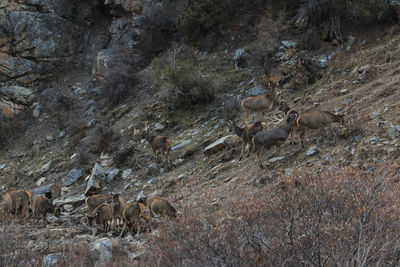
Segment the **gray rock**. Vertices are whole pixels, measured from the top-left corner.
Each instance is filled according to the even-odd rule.
[[[112,170],[106,170],[105,172],[106,176],[106,180],[108,184],[109,183],[113,181],[115,177],[119,174],[120,170],[117,168],[116,168]]]
[[[279,161],[285,158],[285,156],[277,156],[272,158],[271,157],[268,161],[269,163],[273,163],[277,161]]]
[[[308,150],[306,153],[307,156],[312,156],[316,155],[320,152],[318,148],[314,146],[315,147],[312,147],[309,149]]]
[[[106,177],[104,172],[100,164],[96,163],[92,170],[91,174],[86,187],[85,194],[86,196],[95,194],[99,192],[104,184],[106,183]]]
[[[400,125],[397,125],[390,127],[389,132],[389,137],[393,140],[399,137],[400,127]]]
[[[346,105],[350,103],[351,101],[351,99],[349,98],[347,98],[343,101],[343,105]]]
[[[158,182],[158,179],[154,177],[152,178],[146,182],[148,183],[146,184],[154,184]]]
[[[93,112],[97,109],[93,106],[90,106],[84,114],[85,117],[90,115],[94,113]]]
[[[172,147],[171,150],[174,151],[178,149],[180,149],[193,142],[192,139],[187,139],[189,140],[186,140],[177,145]]]
[[[184,159],[180,158],[178,158],[174,160],[172,164],[174,165],[172,166],[177,166],[184,162]]]
[[[160,131],[164,129],[165,129],[165,125],[162,124],[157,122],[154,126],[154,130],[156,131]]]
[[[185,175],[184,174],[180,174],[178,177],[179,181],[180,180],[184,179]]]
[[[112,260],[112,255],[113,243],[118,241],[114,240],[110,240],[109,238],[102,238],[98,240],[91,244],[92,250],[92,251],[96,251],[98,255],[98,258],[96,262],[96,266],[107,266]]]
[[[249,95],[255,96],[263,94],[267,93],[266,92],[266,91],[264,87],[260,85],[256,86],[250,89],[248,92]]]
[[[153,174],[159,172],[159,169],[156,163],[154,163],[150,164],[147,168],[146,173],[151,174]]]
[[[228,135],[228,136],[223,137],[214,142],[208,146],[203,150],[203,153],[206,155],[210,155],[218,152],[222,150],[226,145],[227,144],[225,144],[228,138],[232,137],[232,135]]]
[[[281,44],[287,48],[288,49],[292,48],[296,46],[296,42],[288,40],[284,40],[280,42],[282,43]]]
[[[60,261],[63,257],[63,253],[53,253],[46,255],[42,260],[42,267],[55,267]]]
[[[92,88],[91,91],[93,93],[97,95],[101,95],[102,93],[102,88],[100,87],[94,87],[96,88]]]
[[[234,52],[234,54],[233,59],[236,60],[238,60],[246,53],[244,49],[240,48],[238,49]]]
[[[30,105],[32,101],[33,91],[30,89],[25,87],[17,86],[3,86],[0,91],[3,96],[7,99],[16,103],[26,105]]]
[[[4,169],[6,165],[5,164],[1,164],[0,166],[0,170]]]
[[[167,187],[170,187],[174,185],[175,184],[175,180],[174,177],[170,177],[167,184]]]
[[[35,107],[34,111],[33,112],[33,116],[34,118],[38,118],[40,115],[41,107],[38,103]]]
[[[145,197],[144,191],[143,190],[139,192],[136,198],[136,201],[139,201],[141,198]]]
[[[344,88],[339,91],[341,94],[345,94],[350,90],[348,88]]]
[[[73,205],[69,204],[65,204],[64,206],[63,204],[63,208],[68,212],[74,211],[72,210],[74,209]]]
[[[376,112],[373,112],[370,116],[371,119],[373,119],[381,113],[374,111]]]
[[[78,194],[80,195],[76,195],[70,196],[60,197],[54,200],[53,199],[53,204],[56,205],[64,206],[67,205],[72,205],[74,209],[75,208],[78,207],[85,203],[86,196],[82,194]]]
[[[324,69],[325,68],[328,66],[328,59],[326,55],[319,55],[321,56],[316,56],[312,58],[314,64],[320,68]]]
[[[140,186],[144,183],[143,182],[142,180],[137,180],[134,185],[139,187]]]
[[[131,185],[133,184],[129,183],[128,184],[124,186],[124,190],[126,191],[127,190],[131,187],[133,186]]]
[[[68,174],[64,177],[63,177],[61,181],[64,186],[69,186],[76,182],[81,176],[82,178],[82,171],[79,169],[71,169]]]
[[[121,177],[123,178],[121,179],[125,179],[123,180],[130,178],[130,177],[132,173],[132,169],[125,169],[122,173]]]
[[[50,135],[46,136],[45,137],[46,141],[47,141],[49,142],[54,141],[54,137]]]
[[[91,128],[92,127],[96,124],[96,119],[92,119],[87,123],[87,127]]]

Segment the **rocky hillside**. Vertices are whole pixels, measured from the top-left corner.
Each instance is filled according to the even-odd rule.
[[[300,207],[288,206],[284,203],[303,203],[306,210],[314,210],[312,203],[325,203],[324,193],[330,196],[320,218],[333,210],[344,210],[329,230],[318,232],[323,236],[332,233],[317,254],[331,264],[368,261],[388,265],[399,263],[388,251],[398,252],[400,229],[393,218],[398,218],[398,167],[400,151],[400,97],[398,87],[400,79],[399,27],[391,22],[372,23],[375,13],[343,22],[339,39],[336,30],[325,36],[324,29],[299,27],[294,6],[267,8],[254,0],[247,10],[234,1],[219,14],[224,18],[240,11],[239,21],[215,19],[205,5],[191,5],[182,0],[175,3],[131,1],[9,1],[0,2],[1,48],[0,54],[1,108],[0,141],[2,145],[0,159],[0,189],[3,194],[14,189],[32,189],[34,194],[44,194],[63,210],[60,219],[48,213],[46,228],[31,217],[26,220],[21,216],[2,216],[0,261],[5,264],[52,265],[106,265],[110,260],[118,265],[187,265],[283,265],[301,261],[305,264],[318,265],[314,251],[318,245],[313,212],[305,216]],[[325,110],[344,115],[348,128],[336,123],[325,129],[307,131],[305,148],[301,147],[298,135],[295,146],[284,142],[279,155],[273,155],[273,150],[265,150],[262,156],[265,169],[258,167],[254,153],[238,162],[242,141],[229,130],[228,120],[244,126],[244,113],[239,103],[247,97],[264,93],[272,88],[281,92],[281,99],[301,114],[312,111]],[[118,232],[104,233],[99,228],[96,235],[90,235],[86,219],[87,210],[84,201],[89,194],[120,192],[127,202],[137,200],[142,196],[156,195],[168,199],[181,215],[177,221],[154,218],[144,225],[142,233],[120,237]],[[373,225],[386,225],[392,237],[385,240],[385,253],[374,248],[384,245],[373,239],[341,240],[336,250],[328,246],[345,230],[351,236],[368,212],[383,220]],[[146,128],[154,133],[171,137],[172,169],[166,168],[154,156],[144,136]],[[342,247],[356,250],[359,240],[371,242],[373,256],[363,250],[365,258],[342,255]],[[268,128],[274,127],[280,115],[277,104],[267,116]],[[281,237],[267,239],[292,225],[299,222],[298,228],[283,233]],[[212,23],[195,16],[199,10],[210,16]],[[279,211],[287,210],[290,216],[279,218]],[[260,114],[252,114],[250,122],[260,119]],[[349,204],[354,202],[368,203],[361,207]],[[296,257],[277,256],[275,251]],[[290,250],[292,245],[299,248],[295,254]],[[243,262],[231,255],[241,255]],[[259,6],[263,12],[253,12]],[[177,254],[176,260],[167,257]],[[387,233],[379,228],[384,238]]]

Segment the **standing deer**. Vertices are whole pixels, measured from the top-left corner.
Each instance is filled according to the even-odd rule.
[[[304,148],[304,139],[306,132],[307,128],[312,129],[324,128],[325,127],[333,123],[338,122],[342,125],[346,127],[348,130],[348,128],[344,120],[344,115],[336,115],[330,112],[326,111],[314,111],[316,112],[306,113],[299,116],[296,122],[296,126],[299,128],[302,147]]]
[[[247,126],[249,115],[254,112],[261,112],[262,114],[262,121],[264,121],[265,113],[271,111],[274,106],[274,105],[279,103],[278,99],[280,95],[280,93],[274,89],[271,88],[268,93],[263,94],[261,95],[249,97],[245,99],[241,102],[242,107],[245,113],[245,123]]]

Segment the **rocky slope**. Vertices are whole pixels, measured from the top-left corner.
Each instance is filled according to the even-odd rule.
[[[27,129],[4,147],[0,159],[0,180],[2,193],[14,188],[38,188],[43,191],[49,191],[49,185],[57,184],[61,189],[61,196],[53,197],[53,202],[64,207],[61,219],[48,215],[49,225],[44,229],[31,218],[26,222],[17,218],[8,226],[2,225],[3,238],[13,238],[9,249],[22,240],[28,241],[13,254],[1,255],[5,260],[20,255],[22,262],[30,258],[25,249],[41,252],[29,264],[49,266],[62,260],[62,252],[77,253],[81,244],[88,244],[91,250],[101,252],[96,260],[100,265],[115,256],[115,250],[129,251],[128,260],[134,261],[143,254],[146,240],[157,235],[157,231],[112,239],[110,235],[90,236],[86,225],[84,195],[88,190],[103,192],[117,191],[122,193],[126,200],[134,200],[141,195],[158,195],[168,198],[179,211],[204,198],[209,190],[222,193],[220,199],[210,199],[210,204],[223,201],[225,189],[233,185],[239,192],[249,192],[266,186],[280,176],[286,176],[304,166],[313,167],[317,170],[330,166],[349,165],[373,173],[380,162],[397,160],[400,153],[399,57],[400,39],[394,26],[384,35],[378,26],[373,33],[346,32],[346,41],[338,46],[317,41],[316,50],[306,50],[303,45],[304,39],[287,30],[277,41],[277,49],[261,67],[254,58],[261,39],[249,39],[247,44],[239,47],[233,41],[223,49],[207,53],[196,51],[192,54],[206,77],[229,77],[228,89],[217,90],[212,103],[181,110],[167,105],[155,86],[154,63],[141,70],[142,88],[138,94],[112,109],[107,107],[101,95],[102,85],[97,81],[112,67],[109,63],[121,60],[120,46],[131,47],[139,30],[131,25],[140,25],[140,16],[133,20],[127,16],[127,10],[139,8],[125,5],[123,1],[114,3],[57,1],[1,1],[0,20],[2,24],[1,61],[1,72],[4,113],[11,114],[27,105],[29,115],[24,119]],[[259,73],[266,73],[270,82],[278,83],[289,105],[302,113],[313,110],[327,110],[345,114],[351,132],[336,124],[328,134],[318,131],[309,132],[307,146],[284,144],[279,157],[270,158],[272,151],[264,152],[264,161],[269,163],[265,171],[259,168],[253,155],[238,162],[241,141],[228,131],[227,120],[232,119],[243,125],[243,114],[239,105],[241,99],[267,90],[258,83]],[[173,170],[164,169],[155,161],[149,146],[142,136],[146,122],[152,131],[172,137]],[[133,49],[130,55],[144,65],[142,52]],[[185,53],[187,46],[179,44],[178,53]],[[158,57],[168,57],[175,50],[171,49]],[[95,79],[88,71],[95,70]]]

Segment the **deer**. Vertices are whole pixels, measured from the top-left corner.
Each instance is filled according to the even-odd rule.
[[[242,139],[242,147],[239,159],[237,160],[239,161],[241,160],[244,152],[245,152],[247,146],[248,148],[248,152],[246,157],[249,157],[252,146],[251,139],[259,132],[267,128],[267,126],[265,122],[258,121],[250,125],[246,126],[242,128],[238,126],[232,121],[228,121],[228,124],[231,132],[235,133],[236,135]]]
[[[107,203],[103,203],[94,209],[92,213],[89,215],[87,215],[88,224],[91,229],[94,225],[94,223],[101,225],[105,233],[106,233],[111,229],[111,225],[114,220],[114,206],[111,204]]]
[[[110,194],[96,194],[98,195],[93,195],[86,198],[85,200],[89,213],[94,212],[92,211],[100,205],[110,200],[111,196]]]
[[[165,136],[155,135],[148,132],[147,123],[146,121],[145,131],[144,132],[144,137],[148,142],[151,145],[154,156],[157,158],[159,152],[160,154],[162,159],[162,163],[164,167],[167,160],[169,170],[171,167],[171,160],[170,156],[171,144],[171,139]]]
[[[253,137],[252,142],[256,149],[256,158],[258,162],[261,169],[264,169],[260,157],[262,153],[264,148],[268,149],[275,146],[275,151],[274,156],[279,155],[280,151],[280,147],[285,141],[290,133],[295,122],[297,118],[297,114],[293,114],[286,118],[284,125],[280,126],[270,129],[262,131],[258,133]]]
[[[3,196],[5,214],[10,214],[14,215],[20,212],[22,213],[26,213],[26,218],[30,217],[29,216],[29,209],[32,202],[32,191],[30,190],[19,190],[17,191],[11,191],[7,193]]]
[[[145,207],[142,203],[138,202],[135,201],[127,206],[124,210],[123,213],[124,226],[120,234],[120,238],[121,237],[127,227],[133,232],[134,227],[135,228],[138,235],[140,232],[141,226],[140,222],[142,217],[147,223],[150,219],[145,216]]]
[[[347,130],[350,130],[344,120],[344,115],[336,115],[328,111],[316,111],[314,112],[306,113],[299,116],[296,121],[296,127],[298,127],[300,131],[300,135],[302,148],[304,148],[304,139],[307,129],[313,129],[324,128],[329,125],[329,126],[333,123],[338,122],[342,125],[346,127]]]
[[[61,213],[59,207],[52,204],[49,200],[49,199],[44,196],[42,196],[38,195],[33,198],[33,203],[32,208],[34,217],[38,218],[37,219],[36,223],[38,223],[41,217],[43,220],[43,224],[45,228],[46,226],[46,216],[47,212],[53,213],[56,217],[60,217]]]
[[[114,209],[114,220],[115,218],[114,224],[117,225],[117,229],[119,232],[121,222],[124,222],[123,213],[124,209],[125,211],[126,205],[124,199],[119,195],[121,194],[114,194],[111,198],[107,200],[107,203],[111,203],[113,205]]]
[[[298,118],[300,115],[295,109],[291,109],[285,101],[281,101],[278,111],[282,112],[285,114],[285,118],[287,118],[295,114],[296,114]],[[296,139],[296,128],[297,130],[296,123],[295,123],[292,128],[289,138],[290,140],[290,144],[296,144],[295,137]]]
[[[157,196],[153,196],[149,197],[143,197],[138,201],[140,202],[146,205],[146,206],[149,210],[150,214],[150,217],[153,217],[157,215],[166,216],[172,218],[176,218],[176,211],[175,209],[167,200]]]
[[[280,95],[280,93],[275,90],[271,88],[267,93],[256,96],[247,97],[246,99],[242,100],[241,105],[245,113],[245,124],[247,125],[250,114],[254,112],[261,112],[263,117],[262,121],[264,121],[264,117],[266,112],[269,112],[273,108],[275,104],[279,104],[279,100],[278,99]]]

